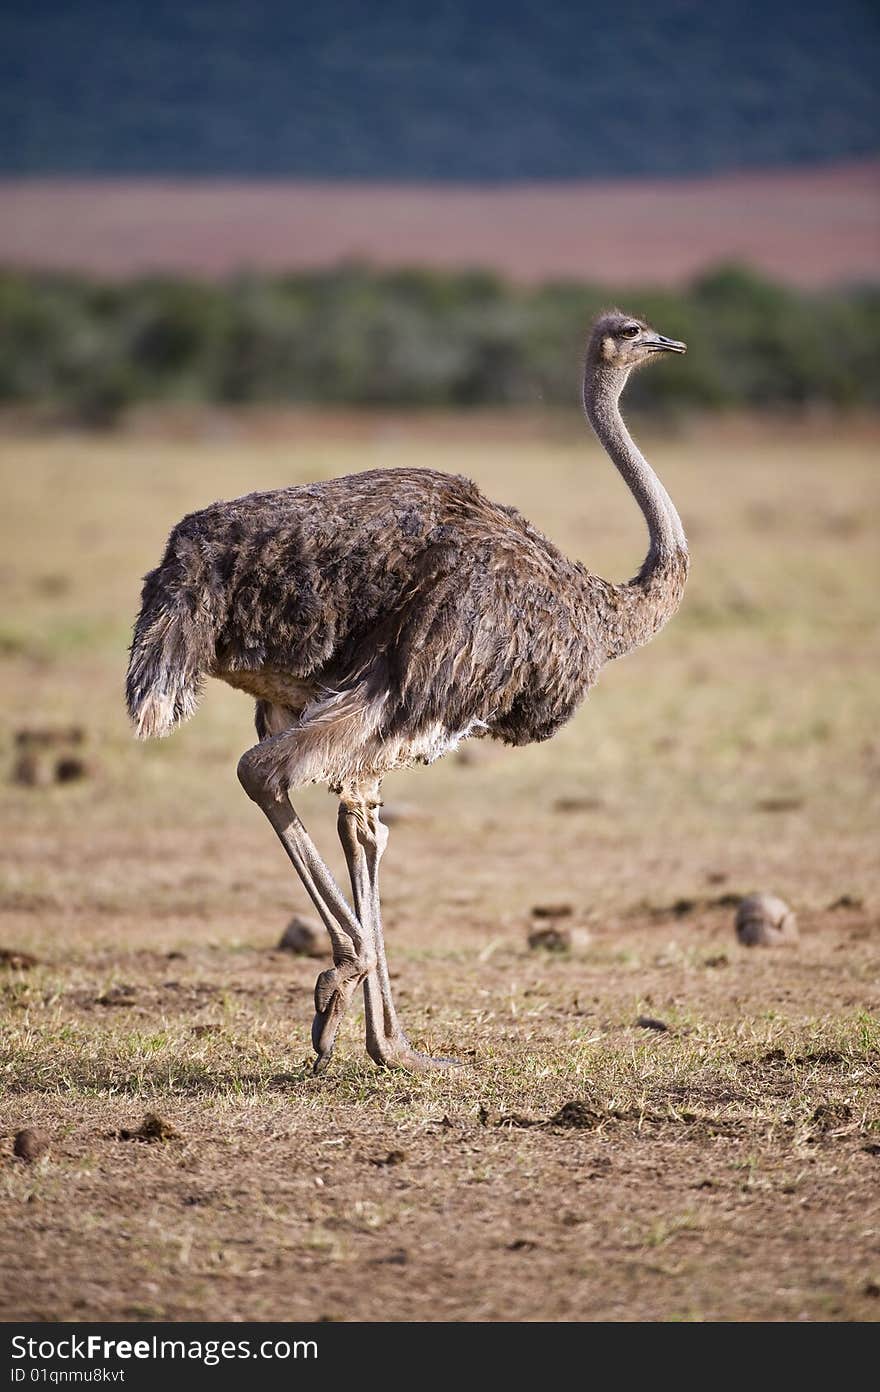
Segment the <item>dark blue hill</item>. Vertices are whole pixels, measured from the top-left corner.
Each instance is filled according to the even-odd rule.
[[[5,173],[255,175],[467,180],[669,174],[831,161],[880,150],[876,75],[880,65],[880,9],[874,0],[637,0],[598,4],[593,0],[436,0],[428,5],[409,0],[253,0],[17,0],[5,7],[0,48],[0,170]]]

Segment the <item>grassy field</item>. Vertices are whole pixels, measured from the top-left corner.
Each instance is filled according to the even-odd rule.
[[[692,577],[682,612],[651,647],[608,669],[584,709],[553,743],[515,752],[481,741],[431,769],[394,776],[385,787],[392,837],[382,869],[390,956],[402,1013],[415,1042],[466,1061],[452,1075],[417,1077],[377,1072],[362,1053],[362,1013],[347,1020],[331,1072],[314,1079],[308,1037],[316,963],[273,950],[290,914],[309,907],[269,827],[236,785],[235,760],[253,740],[249,701],[213,685],[196,720],[164,743],[134,744],[120,694],[139,583],[180,514],[217,497],[364,468],[416,463],[471,475],[491,494],[516,505],[594,570],[622,579],[645,550],[640,517],[616,475],[580,430],[512,421],[299,416],[280,429],[217,418],[183,432],[0,440],[3,712],[0,947],[34,954],[36,966],[0,966],[0,1315],[6,1319],[874,1319],[880,1311],[880,864],[876,852],[880,752],[877,699],[880,484],[873,427],[726,425],[644,441],[684,516],[693,547]],[[731,928],[736,897],[757,888],[781,894],[799,913],[801,944],[779,951],[740,948]],[[16,731],[83,726],[87,777],[45,785],[59,751],[39,749],[35,786],[15,783]],[[529,949],[534,906],[570,905],[567,923],[585,931],[569,954]],[[297,805],[336,871],[335,806],[324,790],[308,789]],[[51,1147],[34,1165],[12,1157],[13,1135],[28,1125],[45,1132]],[[120,1138],[156,1112],[177,1134],[154,1144]],[[639,1016],[660,1018],[666,1031],[638,1027]]]

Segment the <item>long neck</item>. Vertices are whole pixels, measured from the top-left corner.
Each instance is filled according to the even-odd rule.
[[[673,555],[687,552],[687,544],[681,520],[669,496],[655,473],[635,444],[625,425],[619,409],[619,399],[627,377],[589,363],[585,371],[583,397],[585,413],[597,436],[624,479],[642,511],[648,527],[650,546],[639,577],[644,578]]]
[[[618,658],[647,642],[668,620],[681,603],[688,571],[687,543],[682,523],[670,497],[628,433],[619,410],[619,399],[626,377],[588,364],[584,381],[584,407],[591,425],[637,501],[646,520],[650,541],[649,549],[638,575],[628,585],[605,584],[606,606],[603,626],[606,658]]]

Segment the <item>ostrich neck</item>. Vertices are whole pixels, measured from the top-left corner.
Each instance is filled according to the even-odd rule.
[[[619,399],[627,378],[598,368],[588,367],[584,379],[584,408],[588,419],[603,446],[625,481],[645,517],[650,539],[650,547],[640,574],[641,579],[679,552],[687,554],[687,544],[681,520],[669,496],[655,473],[635,444],[624,423],[619,407]]]
[[[584,408],[592,427],[638,503],[646,521],[650,540],[649,549],[638,575],[628,585],[605,584],[606,602],[602,624],[605,658],[618,658],[647,642],[675,612],[681,602],[688,571],[687,543],[681,521],[667,492],[627,431],[619,410],[619,399],[626,377],[599,368],[587,369],[584,384]]]

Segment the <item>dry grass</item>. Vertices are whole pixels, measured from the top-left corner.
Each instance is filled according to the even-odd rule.
[[[30,971],[0,967],[0,1311],[7,1318],[688,1319],[874,1318],[880,1308],[878,866],[874,841],[880,756],[876,730],[878,488],[872,433],[748,429],[654,441],[651,453],[683,511],[693,541],[694,573],[682,614],[649,649],[608,670],[585,710],[552,744],[514,753],[478,742],[468,757],[389,780],[385,796],[402,809],[383,869],[390,950],[402,1011],[416,1040],[467,1061],[454,1075],[418,1079],[376,1072],[361,1054],[359,1017],[347,1021],[332,1073],[313,1079],[307,1037],[315,964],[272,951],[289,913],[307,907],[276,842],[234,781],[235,758],[252,738],[248,702],[212,688],[196,721],[166,743],[134,746],[120,704],[125,651],[141,573],[154,563],[169,525],[186,509],[251,488],[407,461],[469,473],[606,574],[627,574],[643,546],[638,520],[616,477],[580,437],[506,439],[477,427],[438,438],[427,426],[377,420],[338,432],[324,420],[294,438],[3,440],[0,449],[5,504],[2,555],[5,772],[18,727],[83,724],[91,776],[65,786],[3,786],[0,943],[38,956]],[[798,949],[751,953],[735,944],[728,896],[769,888],[796,906],[803,934]],[[530,907],[561,900],[592,938],[569,956],[528,950]],[[301,809],[335,867],[332,802],[310,789]],[[47,1132],[52,1148],[34,1166],[11,1157],[13,1134],[26,1124]],[[156,1144],[118,1139],[153,1111],[180,1134]],[[571,1100],[587,1100],[589,1126],[566,1128],[551,1119]],[[660,1017],[666,1033],[637,1027],[638,1016]]]

